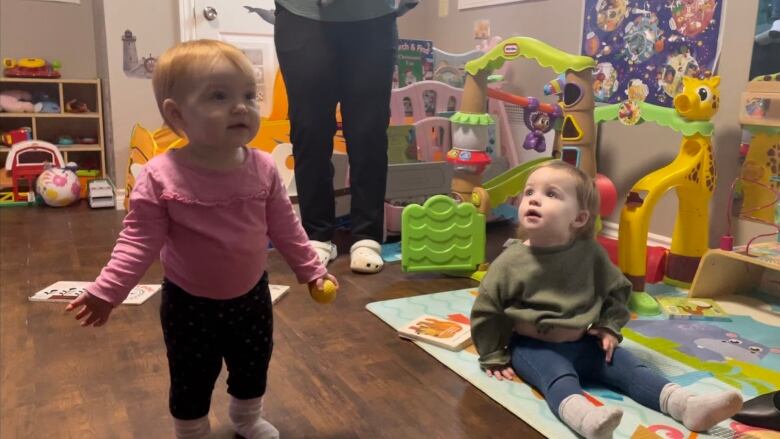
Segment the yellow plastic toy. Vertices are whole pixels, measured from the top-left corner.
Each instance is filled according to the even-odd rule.
[[[678,198],[678,208],[664,282],[689,288],[697,269],[700,260],[708,248],[709,215],[708,206],[715,187],[716,173],[711,144],[712,125],[709,121],[719,108],[719,76],[703,80],[685,77],[683,92],[674,99],[675,110],[685,121],[662,113],[663,109],[640,104],[643,114],[658,112],[652,120],[681,132],[683,136],[679,153],[672,163],[640,179],[630,190],[620,217],[618,265],[633,285],[631,308],[643,314],[658,314],[658,304],[645,292],[646,251],[649,222],[656,203],[670,189],[676,189]]]
[[[337,288],[335,284],[331,281],[326,279],[323,283],[323,287],[321,290],[316,287],[316,284],[312,284],[309,289],[311,297],[317,302],[323,304],[327,304],[333,301],[337,294]]]

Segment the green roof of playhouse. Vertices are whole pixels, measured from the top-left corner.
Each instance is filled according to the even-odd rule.
[[[539,65],[546,68],[550,68],[558,74],[568,70],[580,71],[590,68],[595,68],[596,64],[595,60],[590,57],[570,54],[536,39],[528,37],[511,37],[500,43],[480,58],[470,61],[465,65],[465,69],[469,74],[474,75],[485,69],[492,71],[500,68],[506,60],[513,60],[519,57],[523,57],[536,60]]]

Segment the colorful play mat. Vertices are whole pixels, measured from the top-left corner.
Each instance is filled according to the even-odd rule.
[[[730,296],[717,301],[730,315],[731,321],[670,320],[663,316],[634,318],[623,331],[625,339],[621,346],[630,350],[668,378],[701,394],[734,388],[740,390],[746,400],[767,392],[780,389],[780,298],[764,294],[752,294],[748,296]],[[520,380],[509,382],[488,378],[479,367],[473,345],[456,353],[427,344],[414,342],[421,348],[544,435],[553,438],[574,438],[578,437],[556,418],[538,393]],[[718,425],[705,434],[692,433],[671,418],[640,405],[629,399],[606,388],[584,387],[593,403],[619,406],[625,412],[622,421],[615,433],[614,438],[765,438],[780,439],[780,433],[757,429],[729,420]],[[423,314],[428,314],[455,319],[468,318],[477,292],[472,288],[371,303],[366,308],[395,329]],[[686,291],[656,283],[647,287],[651,295],[684,296]]]

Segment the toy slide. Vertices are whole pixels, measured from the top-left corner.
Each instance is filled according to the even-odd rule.
[[[517,195],[522,191],[525,186],[526,181],[531,172],[539,165],[554,159],[551,157],[546,157],[529,161],[513,168],[497,176],[483,184],[483,188],[488,194],[491,205],[496,206],[504,202],[509,198]]]

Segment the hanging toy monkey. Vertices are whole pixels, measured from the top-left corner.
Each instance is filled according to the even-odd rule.
[[[524,122],[526,126],[530,131],[526,136],[523,143],[523,148],[527,150],[534,150],[538,152],[543,152],[547,149],[544,134],[550,131],[554,126],[556,121],[562,114],[560,107],[555,106],[555,110],[552,114],[539,110],[539,101],[537,98],[529,97],[530,104],[525,108],[524,115]]]

